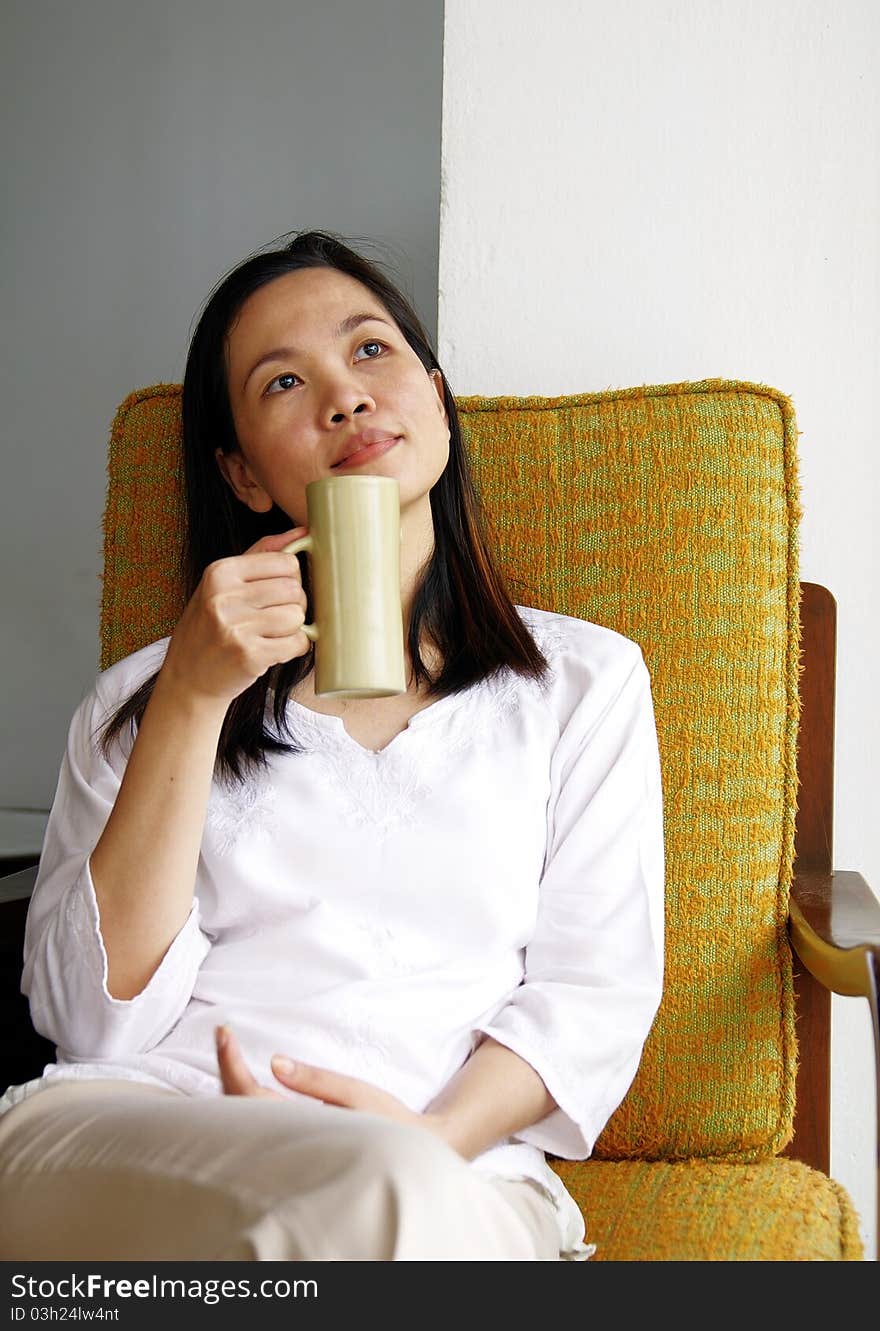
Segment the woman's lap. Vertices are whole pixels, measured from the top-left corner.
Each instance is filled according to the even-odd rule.
[[[254,1097],[191,1097],[138,1082],[68,1082],[40,1091],[0,1117],[0,1260],[558,1260],[558,1236],[551,1203],[528,1181],[495,1179],[474,1169],[443,1142],[417,1127],[334,1106]]]

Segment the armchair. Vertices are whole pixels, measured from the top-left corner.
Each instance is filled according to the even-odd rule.
[[[713,380],[558,397],[464,397],[457,402],[484,506],[515,600],[600,622],[638,641],[651,672],[663,772],[667,866],[666,991],[636,1079],[587,1161],[549,1159],[581,1206],[599,1260],[858,1260],[864,1257],[853,1201],[828,1174],[830,991],[867,998],[876,1035],[880,906],[859,874],[832,871],[831,832],[834,635],[833,600],[825,589],[798,581],[797,429],[791,400],[771,387],[734,381]],[[160,384],[131,394],[117,411],[110,438],[101,632],[101,667],[171,631],[180,610],[179,386]],[[33,870],[0,883],[9,928],[21,930]],[[40,1074],[20,1067],[6,1069],[6,1082]]]

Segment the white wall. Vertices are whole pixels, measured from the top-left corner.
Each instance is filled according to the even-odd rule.
[[[837,867],[858,869],[880,890],[876,755],[880,747],[877,696],[880,471],[876,406],[880,374],[880,7],[872,0],[544,0],[446,0],[439,318],[440,356],[455,393],[561,394],[722,376],[777,386],[793,398],[800,430],[803,505],[801,577],[828,585],[838,602],[835,843]],[[833,1013],[833,1176],[848,1188],[860,1213],[867,1254],[875,1252],[874,1084],[867,1003],[835,997]]]
[[[38,851],[44,820],[36,812],[29,842],[26,815],[3,818],[2,809],[49,809],[70,716],[97,673],[102,517],[108,433],[118,403],[137,386],[181,378],[191,325],[218,277],[254,249],[291,230],[316,227],[377,243],[366,252],[391,265],[432,332],[436,321],[443,15],[442,0],[412,6],[409,0],[321,0],[148,0],[5,0],[0,46],[0,113],[4,122],[2,256],[4,321],[0,376],[4,406],[0,583],[0,856]]]

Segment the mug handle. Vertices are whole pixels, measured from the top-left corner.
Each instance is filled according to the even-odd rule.
[[[283,552],[295,555],[301,551],[309,553],[313,552],[313,537],[309,534],[298,539],[283,548]],[[313,642],[317,641],[319,634],[318,625],[304,623],[301,627],[301,631]]]

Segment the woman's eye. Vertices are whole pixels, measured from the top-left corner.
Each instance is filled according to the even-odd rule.
[[[291,373],[286,373],[278,376],[270,382],[265,391],[267,395],[288,391],[293,385],[293,381],[297,380],[297,376]]]
[[[376,351],[368,355],[367,358],[375,358],[381,353],[385,346],[386,345],[378,341],[370,341],[363,343],[359,349],[363,351],[369,348],[376,348]]]

